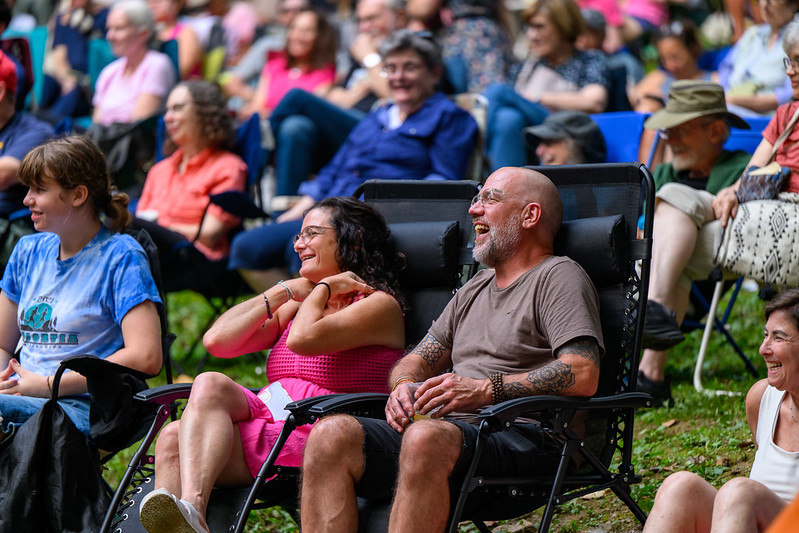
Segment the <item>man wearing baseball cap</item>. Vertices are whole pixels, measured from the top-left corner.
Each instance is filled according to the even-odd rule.
[[[577,111],[560,111],[549,114],[542,124],[523,129],[529,146],[535,147],[535,151],[541,165],[561,165],[605,162],[607,153],[605,140],[597,124],[588,114]]]
[[[54,135],[53,127],[25,112],[17,112],[15,106],[16,98],[17,74],[14,62],[2,52],[0,52],[0,218],[6,218],[13,212],[24,208],[23,201],[28,189],[17,180],[17,171],[21,160],[29,151]]]
[[[751,155],[742,151],[730,152],[723,149],[731,127],[749,129],[749,125],[738,116],[728,111],[722,86],[709,82],[684,80],[675,82],[671,87],[666,107],[652,115],[644,124],[647,129],[657,129],[672,153],[672,162],[659,165],[654,172],[656,196],[651,275],[644,333],[644,353],[639,367],[638,390],[651,393],[657,404],[673,403],[665,369],[668,350],[684,338],[679,327],[687,311],[692,280],[706,279],[713,267],[713,255],[721,237],[712,207],[714,196],[719,190],[734,183],[745,169]]]

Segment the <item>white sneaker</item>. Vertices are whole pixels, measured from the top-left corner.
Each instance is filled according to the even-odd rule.
[[[154,490],[143,498],[140,505],[140,521],[148,533],[211,533],[202,526],[200,516],[194,507],[186,501],[178,499],[163,487]]]

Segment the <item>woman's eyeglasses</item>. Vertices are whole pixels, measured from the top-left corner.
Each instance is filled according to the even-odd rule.
[[[785,70],[792,68],[794,71],[799,72],[799,57],[790,58],[786,57],[782,59]]]
[[[315,237],[323,233],[328,230],[335,229],[335,228],[328,226],[308,226],[293,237],[293,243],[302,242],[302,244],[306,245]]]

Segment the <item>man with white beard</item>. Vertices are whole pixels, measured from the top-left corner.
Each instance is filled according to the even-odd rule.
[[[733,127],[749,130],[749,125],[741,118],[727,110],[724,91],[720,85],[708,82],[686,80],[673,82],[665,108],[652,115],[644,124],[647,129],[657,129],[672,153],[672,162],[659,165],[654,173],[657,196],[656,200],[650,284],[643,341],[645,350],[639,367],[638,390],[652,394],[656,405],[673,404],[669,383],[665,376],[665,365],[669,349],[684,339],[679,327],[688,308],[691,282],[707,278],[713,267],[713,257],[722,235],[721,231],[710,231],[717,223],[712,204],[717,192],[733,183],[741,176],[751,156],[743,151],[732,152],[722,149]]]
[[[470,210],[476,232],[474,257],[487,266],[458,291],[418,346],[397,363],[390,376],[391,394],[386,406],[386,420],[365,419],[336,414],[320,420],[312,430],[304,456],[301,513],[302,531],[356,532],[358,525],[356,494],[378,499],[393,497],[389,531],[443,531],[461,479],[472,458],[477,430],[475,411],[507,399],[533,395],[591,396],[597,389],[600,357],[603,348],[596,292],[585,272],[572,259],[553,255],[553,241],[562,221],[562,206],[556,187],[544,175],[528,169],[504,167],[493,173],[473,201]],[[477,470],[481,475],[550,474],[556,469],[559,446],[545,435],[538,424],[528,423],[489,436]]]

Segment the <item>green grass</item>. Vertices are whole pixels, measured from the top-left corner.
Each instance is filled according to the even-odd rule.
[[[676,401],[674,407],[640,411],[636,416],[635,428],[634,463],[636,471],[644,480],[633,488],[634,497],[646,511],[650,510],[658,486],[669,473],[680,470],[690,470],[700,474],[717,487],[734,477],[748,474],[754,454],[754,447],[744,413],[744,395],[754,380],[720,334],[713,333],[704,365],[703,385],[709,389],[724,388],[739,392],[741,396],[718,396],[696,393],[691,382],[702,331],[688,334],[686,341],[672,351],[667,367]],[[598,530],[616,533],[641,530],[633,516],[611,493],[594,499],[579,499],[560,506],[550,531],[563,532]],[[170,327],[179,337],[172,351],[173,358],[191,375],[204,352],[200,345],[192,354],[188,353],[191,342],[199,336],[212,311],[199,297],[189,292],[169,295]],[[758,352],[763,326],[763,304],[755,294],[742,291],[730,321],[730,330],[761,374],[765,375],[765,366]],[[203,369],[224,372],[247,387],[264,385],[264,354],[255,354],[228,360],[210,358]],[[254,513],[249,519],[247,531],[251,533],[299,531],[297,526],[288,514],[278,507]],[[494,525],[494,531],[511,532],[536,531],[540,513],[534,513],[526,517]],[[135,448],[129,448],[110,461],[107,478],[115,484]],[[156,385],[164,383],[163,374],[150,383]],[[462,533],[476,531],[472,526],[463,525]]]

